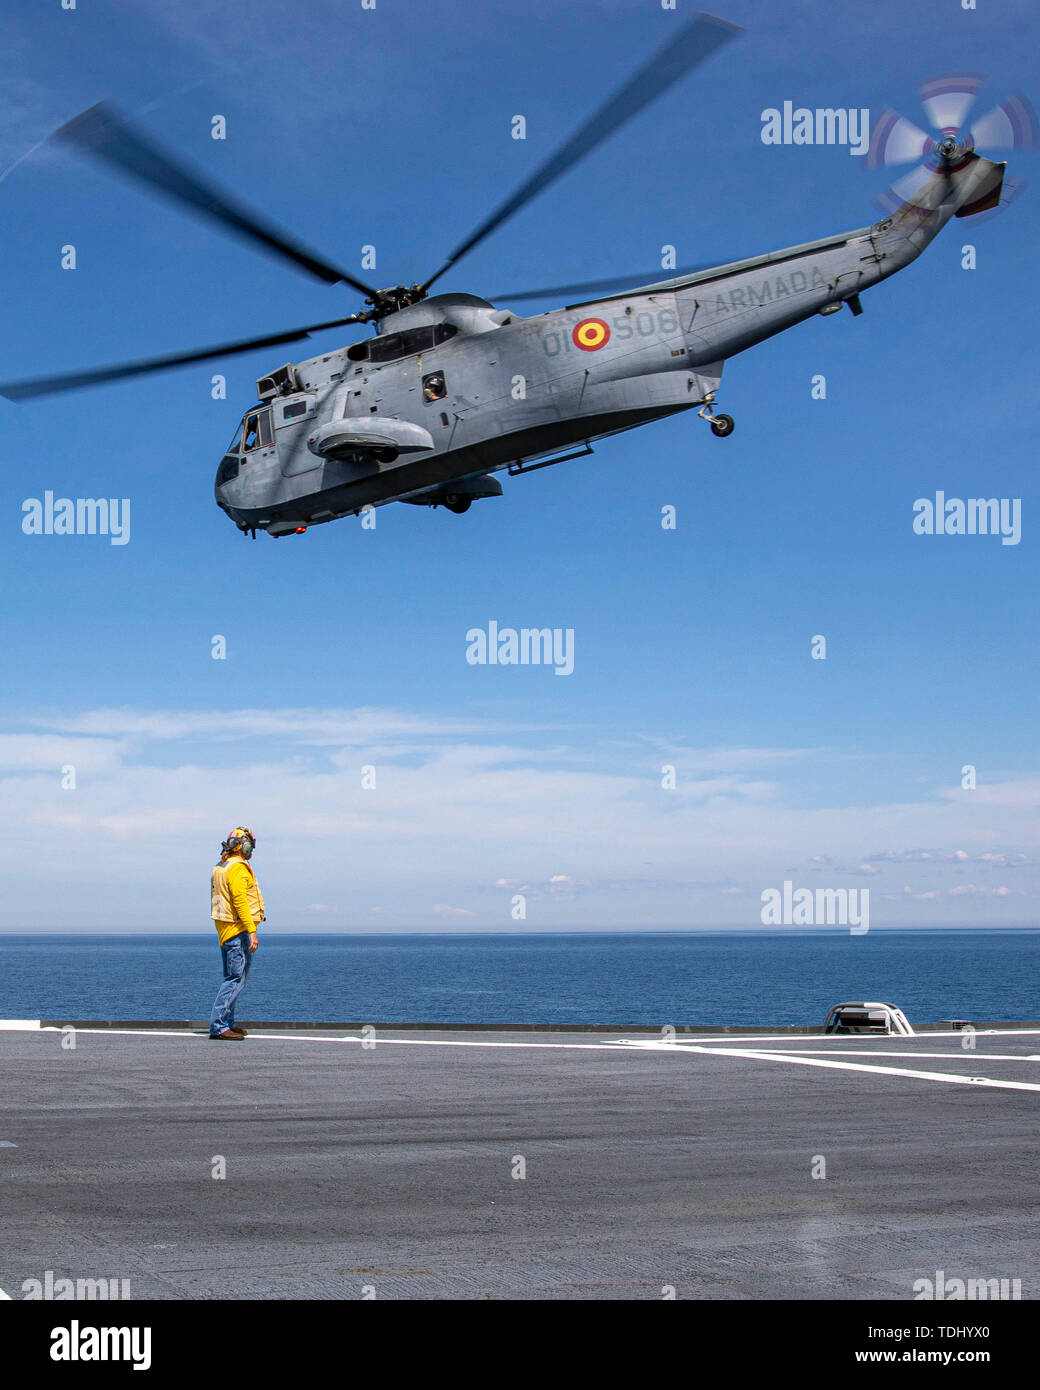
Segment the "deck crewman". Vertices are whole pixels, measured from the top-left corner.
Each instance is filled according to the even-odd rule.
[[[224,979],[214,1002],[209,1035],[212,1040],[242,1041],[246,1036],[246,1030],[236,1026],[234,1021],[235,1005],[247,978],[253,955],[258,948],[257,925],[265,919],[265,904],[250,861],[257,841],[249,828],[235,827],[222,845],[221,859],[212,871],[211,884],[212,916],[221,949]]]

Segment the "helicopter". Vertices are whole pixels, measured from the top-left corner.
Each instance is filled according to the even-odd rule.
[[[307,249],[163,151],[106,102],[93,106],[60,128],[54,137],[329,284],[343,284],[364,295],[366,308],[324,323],[179,354],[0,385],[0,395],[23,400],[292,342],[354,323],[374,325],[374,336],[301,361],[285,363],[257,380],[257,401],[244,416],[216,471],[215,501],[243,534],[281,538],[394,501],[465,513],[475,500],[503,495],[497,472],[517,476],[592,453],[593,442],[693,408],[718,438],[733,433],[733,417],[714,411],[726,360],[814,315],[862,314],[860,294],[911,263],[952,217],[968,217],[998,205],[1006,166],[977,155],[971,135],[947,128],[923,150],[922,182],[886,216],[869,226],[726,264],[691,266],[666,279],[632,286],[633,276],[483,298],[470,293],[429,293],[436,282],[468,253],[649,104],[738,35],[739,26],[702,13],[690,20],[422,282],[377,289]],[[566,295],[566,306],[529,317],[495,306]]]

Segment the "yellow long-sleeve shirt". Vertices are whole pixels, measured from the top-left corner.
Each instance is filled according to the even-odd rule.
[[[242,932],[256,932],[263,913],[255,921],[250,903],[251,892],[261,902],[252,868],[241,859],[232,857],[226,866],[226,881],[235,921],[224,921],[214,918],[214,923],[221,946]]]

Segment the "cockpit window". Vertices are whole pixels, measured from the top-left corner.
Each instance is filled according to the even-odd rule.
[[[353,361],[367,361],[375,363],[384,363],[427,351],[454,336],[458,332],[457,325],[441,323],[407,330],[394,334],[384,334],[354,345],[347,350],[347,357]]]
[[[239,458],[234,454],[228,454],[222,461],[218,469],[217,482],[218,486],[225,484],[238,476],[239,472]]]
[[[259,448],[271,446],[272,440],[270,412],[267,408],[250,414],[246,417],[243,427],[243,438],[242,449],[246,452]]]

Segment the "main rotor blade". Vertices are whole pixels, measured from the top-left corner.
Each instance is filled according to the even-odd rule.
[[[451,254],[445,263],[422,287],[427,289],[469,251],[680,79],[741,31],[740,27],[703,12],[690,21],[556,152],[462,243]]]
[[[215,222],[257,242],[329,284],[344,282],[368,296],[376,293],[371,287],[309,252],[305,247],[235,202],[199,176],[177,162],[130,126],[110,103],[102,102],[87,110],[54,132],[52,138],[71,144]]]
[[[0,396],[17,401],[89,387],[215,358],[235,355],[259,348],[294,342],[307,338],[311,333],[342,326],[359,321],[359,315],[247,340],[240,340],[189,352],[145,359],[94,369],[12,382],[0,383]]]
[[[642,277],[635,275],[595,280],[536,290],[527,290],[513,293],[488,296],[496,304],[555,298],[570,299],[577,295],[592,295],[602,291],[604,294],[659,282],[663,279],[672,280],[713,268],[718,262],[709,262],[676,270],[669,275],[656,276],[656,271]]]

